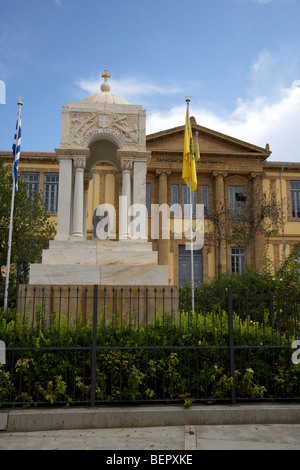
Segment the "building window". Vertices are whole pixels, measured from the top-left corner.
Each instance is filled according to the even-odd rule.
[[[151,214],[151,183],[146,183],[146,209],[147,207],[148,216],[152,215]]]
[[[39,173],[23,172],[22,175],[22,181],[26,182],[27,184],[27,196],[31,198],[34,194],[38,194],[39,192]]]
[[[243,270],[244,262],[244,250],[239,248],[231,248],[231,272],[234,274],[241,274]]]
[[[295,218],[300,218],[300,181],[291,181],[291,190],[292,210],[292,216]]]
[[[182,201],[183,213],[185,217],[188,217],[189,215],[190,193],[190,188],[185,184],[184,183],[182,186]],[[193,217],[196,217],[196,212],[198,201],[198,188],[193,192],[191,193],[192,195],[192,213]]]
[[[55,213],[57,212],[58,196],[58,192],[59,174],[57,173],[45,173],[44,178],[44,204],[46,208],[49,212]]]
[[[170,214],[175,217],[179,217],[181,212],[180,213],[179,196],[179,185],[177,184],[171,184],[171,203],[172,209]]]
[[[178,265],[179,287],[183,287],[186,283],[191,285],[191,254],[190,250],[186,248],[186,245],[178,245]],[[193,251],[194,276],[194,280],[195,284],[199,283],[203,283],[203,253],[202,249]]]
[[[204,216],[208,215],[209,213],[209,186],[207,185],[201,185],[201,204],[205,205],[204,206]]]
[[[230,215],[235,215],[238,213],[240,213],[244,205],[246,200],[246,196],[244,192],[244,187],[242,186],[230,186],[228,187],[229,191],[229,209]]]

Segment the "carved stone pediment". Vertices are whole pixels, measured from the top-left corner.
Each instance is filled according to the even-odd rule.
[[[69,129],[68,146],[86,147],[92,137],[101,134],[112,135],[119,143],[121,148],[128,147],[133,148],[137,148],[139,143],[138,117],[136,114],[122,113],[115,113],[111,110],[101,110],[97,111],[85,111],[79,112],[71,111],[69,114]]]

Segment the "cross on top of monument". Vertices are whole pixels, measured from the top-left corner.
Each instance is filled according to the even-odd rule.
[[[104,92],[110,92],[110,86],[107,80],[109,80],[107,79],[112,77],[108,71],[109,70],[104,70],[104,71],[101,75],[104,79],[104,81],[101,86],[101,91]]]

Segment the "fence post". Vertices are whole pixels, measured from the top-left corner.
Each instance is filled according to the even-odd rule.
[[[93,295],[93,329],[92,348],[92,352],[91,375],[91,407],[95,407],[95,403],[96,381],[96,367],[97,345],[97,318],[98,296],[98,286],[94,284]]]
[[[270,288],[269,293],[269,305],[270,317],[272,330],[273,332],[273,324],[274,316],[274,312],[273,305],[274,307],[273,298],[273,293]]]
[[[234,342],[233,319],[233,306],[232,289],[232,285],[228,286],[228,315],[229,337],[229,342],[230,364],[230,375],[233,381],[233,383],[231,389],[231,405],[236,405],[236,401],[235,378],[235,365]]]

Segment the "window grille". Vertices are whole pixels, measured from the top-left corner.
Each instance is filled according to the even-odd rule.
[[[291,181],[291,190],[292,210],[292,217],[296,218],[300,218],[300,181]]]
[[[57,212],[58,198],[58,190],[59,174],[57,173],[46,173],[44,176],[44,204],[46,208],[49,212],[55,213]]]
[[[23,172],[22,175],[22,181],[26,182],[27,184],[27,193],[28,197],[32,198],[34,194],[38,194],[39,192],[39,173],[27,172]]]
[[[244,250],[240,248],[231,248],[231,272],[234,274],[241,274],[243,270],[244,264]]]

